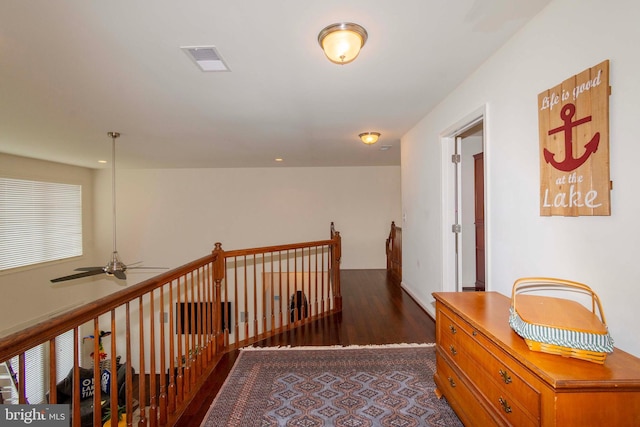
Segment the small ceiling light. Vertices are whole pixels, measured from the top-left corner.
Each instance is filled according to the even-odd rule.
[[[106,164],[108,162],[105,160],[98,160],[98,163],[102,164]]]
[[[378,140],[381,134],[377,132],[365,132],[358,135],[363,143],[369,145],[375,144]]]
[[[352,62],[358,55],[360,50],[364,45],[368,37],[366,30],[360,25],[352,23],[336,23],[326,27],[318,34],[318,41],[328,59],[334,63],[342,65]]]
[[[283,162],[283,158],[275,158],[274,160],[277,162]]]

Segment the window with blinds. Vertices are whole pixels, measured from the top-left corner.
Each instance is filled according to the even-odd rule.
[[[39,404],[44,401],[45,393],[45,359],[45,345],[41,345],[25,351],[25,395],[28,404]],[[12,368],[17,377],[20,378],[19,360],[18,355],[10,360]],[[13,394],[12,398],[17,401],[18,397],[17,390],[13,390]]]
[[[32,348],[25,352],[25,395],[28,404],[37,404],[46,403],[46,393],[49,387],[48,382],[49,378],[48,371],[48,359],[49,344],[45,343]],[[55,364],[57,382],[59,382],[67,376],[74,365],[74,330],[70,330],[60,335],[55,338],[56,347],[56,366]],[[13,371],[18,379],[20,376],[19,357],[17,356],[9,360]],[[10,399],[16,402],[18,401],[18,393],[16,389],[12,389]]]
[[[82,189],[80,185],[35,181],[0,177],[0,271],[8,269],[68,258],[82,255]]]

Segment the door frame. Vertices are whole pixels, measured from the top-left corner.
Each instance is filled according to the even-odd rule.
[[[456,260],[456,236],[452,229],[456,215],[456,205],[461,207],[460,198],[460,188],[462,184],[460,177],[460,168],[452,168],[452,156],[456,150],[456,138],[479,123],[483,123],[484,183],[485,204],[484,208],[485,224],[485,272],[486,290],[490,289],[490,261],[489,243],[490,237],[489,228],[490,218],[487,213],[488,199],[488,178],[487,173],[488,143],[488,108],[485,104],[464,117],[440,133],[441,151],[441,189],[442,211],[441,215],[442,245],[442,291],[449,292],[457,292],[462,291],[460,282],[462,262],[461,252]]]

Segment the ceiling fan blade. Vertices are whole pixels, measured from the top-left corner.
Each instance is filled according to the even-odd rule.
[[[103,273],[104,273],[102,269],[98,270],[93,270],[66,276],[61,277],[53,279],[51,279],[52,284],[53,283],[75,279],[85,277],[96,275]]]
[[[77,268],[73,271],[90,271],[99,270],[104,271],[104,267],[102,266],[97,266],[95,267],[83,267]]]
[[[126,280],[126,276],[124,271],[119,270],[115,270],[117,271],[114,271],[113,275],[117,278],[122,280]]]

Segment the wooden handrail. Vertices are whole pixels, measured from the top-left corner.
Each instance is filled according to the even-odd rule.
[[[229,251],[225,251],[225,257],[229,258],[263,253],[269,253],[282,251],[295,249],[299,249],[316,246],[324,246],[333,244],[334,240],[322,240],[309,242],[280,245],[261,247],[257,248],[243,249]]]
[[[166,283],[181,277],[185,271],[192,271],[195,267],[214,260],[215,255],[211,254],[144,281],[137,284],[56,316],[6,336],[0,339],[0,361],[6,360],[39,344],[52,339],[76,326],[92,320],[127,302],[144,295],[157,288],[159,283]]]
[[[80,375],[86,375],[79,364],[92,363],[91,378],[83,377],[82,384],[91,379],[96,389],[91,399],[94,408],[100,408],[106,397],[112,413],[117,413],[119,404],[126,407],[128,425],[133,425],[135,416],[140,426],[173,425],[194,398],[207,375],[224,353],[331,314],[341,311],[340,274],[341,238],[331,223],[331,239],[299,243],[226,251],[217,242],[212,253],[152,278],[11,334],[0,339],[0,363],[18,356],[19,402],[27,402],[25,353],[29,350],[40,345],[48,345],[49,361],[43,376],[48,384],[48,403],[60,403],[56,385],[64,379],[56,375],[56,364],[61,358],[55,337],[73,330],[73,367],[70,373],[74,394],[67,403],[71,404],[72,426],[80,426]],[[88,361],[81,357],[80,337],[89,333],[100,338],[102,329],[110,330],[111,344],[103,348],[99,339],[93,338],[92,355]],[[109,394],[100,391],[105,370],[112,373]],[[95,411],[91,416],[94,425],[102,425],[102,411]],[[107,351],[112,357],[106,361],[101,361]],[[117,383],[122,370],[125,383]],[[125,363],[120,366],[120,356]]]

